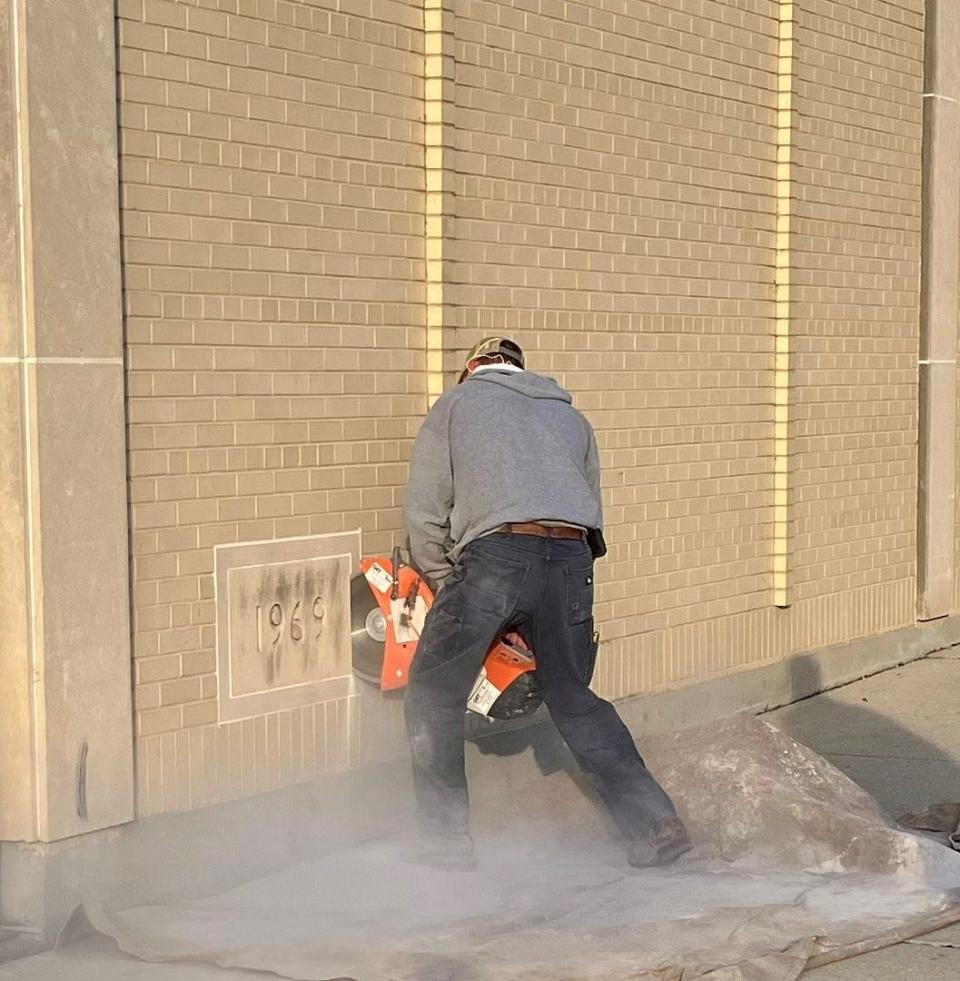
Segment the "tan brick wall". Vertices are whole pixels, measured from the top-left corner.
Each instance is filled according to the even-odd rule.
[[[537,5],[499,0],[473,5],[457,18],[455,93],[459,142],[450,347],[461,353],[481,332],[512,331],[538,352],[533,361],[571,386],[601,435],[611,555],[601,569],[598,611],[606,642],[598,667],[599,689],[616,698],[912,623],[915,602],[916,442],[922,4],[797,3],[798,20],[794,186],[790,487],[790,610],[771,609],[773,285],[777,3],[640,3],[628,11],[598,2]]]
[[[791,609],[772,607],[774,277],[778,4],[773,0],[654,2],[478,0],[452,5],[455,64],[443,91],[452,200],[445,220],[443,308],[448,371],[477,336],[509,331],[531,350],[531,366],[566,383],[599,430],[610,548],[600,576],[598,612],[604,635],[596,686],[618,698],[912,623],[915,604],[917,275],[918,260],[922,0],[801,0],[796,4],[797,48],[791,415]],[[368,691],[320,706],[216,726],[212,587],[213,545],[362,528],[367,553],[388,547],[399,531],[407,454],[426,404],[422,1],[119,0],[121,120],[140,805],[143,814],[250,793],[399,751],[397,704]]]
[[[481,332],[510,331],[535,350],[532,361],[568,385],[597,428],[602,452],[610,555],[601,569],[598,610],[607,644],[602,662],[619,661],[619,671],[600,670],[608,694],[622,695],[666,682],[668,674],[637,641],[691,623],[764,608],[771,599],[773,288],[776,68],[776,3],[760,0],[738,5],[694,2],[633,4],[630,17],[597,3],[543,3],[535,15],[520,1],[472,4],[457,20],[456,102],[459,137],[455,260],[456,348],[463,349]],[[756,651],[740,650],[731,664],[758,656]],[[711,668],[690,662],[686,675]]]
[[[399,497],[406,480],[406,445],[418,425],[424,406],[423,341],[422,13],[419,2],[356,0],[306,4],[287,0],[119,0],[122,195],[127,327],[136,711],[140,812],[171,809],[275,786],[347,765],[349,726],[358,724],[356,698],[216,728],[213,545],[361,528],[369,550],[388,547],[401,523]]]
[[[798,198],[794,225],[793,352],[793,502],[792,575],[797,601],[884,583],[916,580],[916,453],[918,398],[920,212],[923,28],[923,1],[837,3],[808,0],[798,5],[798,116],[795,163]]]

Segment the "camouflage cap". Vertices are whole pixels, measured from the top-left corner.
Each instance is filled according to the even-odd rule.
[[[500,356],[524,369],[525,365],[525,358],[522,350],[517,343],[508,338],[498,336],[486,337],[476,344],[469,352],[464,363],[464,369],[460,377],[462,382],[468,373],[468,366],[470,362],[478,358],[495,357]]]

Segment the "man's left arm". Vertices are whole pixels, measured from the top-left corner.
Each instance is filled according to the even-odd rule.
[[[437,588],[453,569],[446,556],[450,544],[450,517],[453,505],[453,479],[449,440],[449,406],[441,399],[429,413],[414,443],[411,461],[409,482],[405,502],[405,514],[413,564]]]

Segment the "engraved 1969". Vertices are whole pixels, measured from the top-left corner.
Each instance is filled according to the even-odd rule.
[[[296,645],[304,641],[304,624],[302,612],[302,601],[298,600],[289,612],[285,611],[281,602],[276,601],[267,607],[257,603],[256,610],[257,650],[259,654],[270,654],[279,646],[286,636]],[[315,642],[319,640],[326,612],[323,598],[317,594],[310,605],[310,628],[313,632]]]

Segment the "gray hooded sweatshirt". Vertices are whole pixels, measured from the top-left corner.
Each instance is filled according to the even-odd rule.
[[[530,373],[487,369],[474,374],[440,398],[428,414],[414,443],[405,511],[414,566],[439,586],[465,547],[475,539],[507,522],[553,521],[602,529],[599,458],[595,436],[587,419],[572,406],[571,396],[552,379]]]

